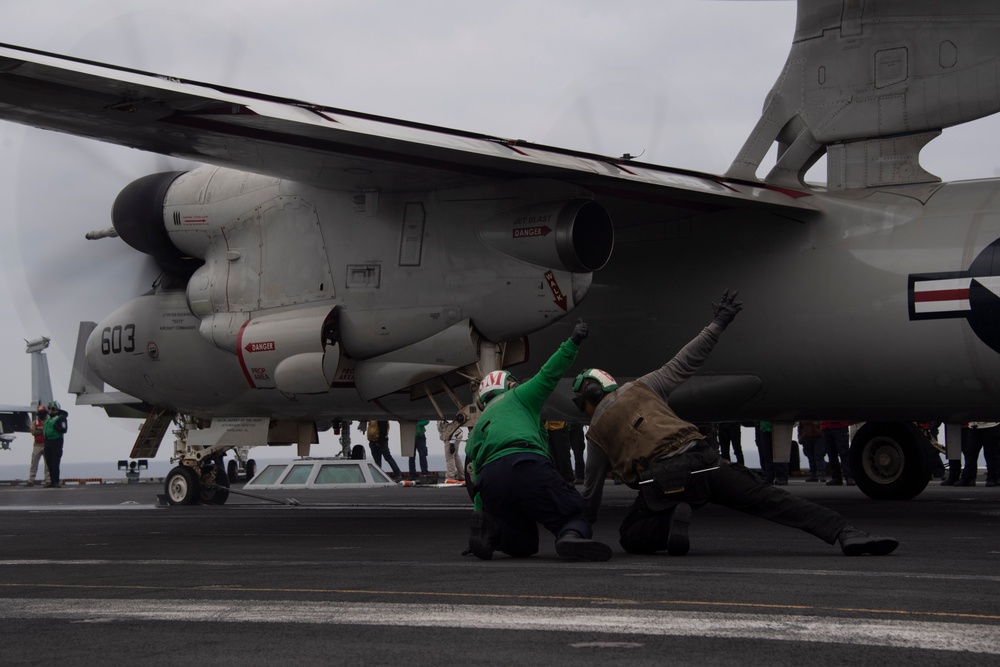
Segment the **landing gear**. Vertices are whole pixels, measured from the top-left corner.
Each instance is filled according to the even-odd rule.
[[[189,505],[193,504],[222,505],[230,498],[230,485],[244,475],[248,481],[256,475],[256,462],[247,456],[251,446],[242,444],[221,444],[222,436],[230,432],[231,426],[225,422],[214,427],[190,416],[176,415],[174,421],[177,427],[173,432],[175,437],[173,462],[178,464],[170,472],[165,481],[166,500],[171,505]],[[249,418],[239,422],[240,426],[237,430],[247,439],[254,437],[264,440],[268,423],[266,419]],[[230,450],[233,458],[224,463],[224,457]],[[245,428],[257,435],[247,435],[240,429]],[[213,428],[215,433],[206,435]]]
[[[850,450],[850,465],[855,482],[860,490],[873,499],[909,500],[920,494],[928,484],[931,475],[930,466],[931,445],[921,430],[914,424],[906,422],[894,423],[869,422],[860,428],[854,437]]]
[[[224,504],[228,500],[230,483],[228,476],[221,466],[209,464],[201,468],[200,473],[195,469],[189,466],[179,465],[173,468],[165,479],[165,492],[169,505],[213,504],[218,505]]]
[[[199,483],[199,499],[204,504],[222,505],[229,499],[229,491],[230,481],[225,471],[219,465],[211,464],[202,467],[202,471]]]
[[[196,503],[199,497],[199,480],[195,470],[189,466],[179,465],[170,471],[165,480],[165,494],[170,505],[191,505]]]

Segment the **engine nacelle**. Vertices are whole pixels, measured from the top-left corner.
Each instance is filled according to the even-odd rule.
[[[508,209],[486,220],[479,228],[480,238],[485,244],[521,260],[547,268],[561,268],[574,273],[588,273],[603,267],[610,258],[614,239],[614,230],[610,216],[602,206],[590,200],[579,200],[545,202]]]
[[[148,175],[133,181],[118,194],[112,209],[113,226],[120,237],[133,248],[154,257],[160,267],[171,275],[187,278],[200,266],[212,242],[224,226],[238,220],[261,203],[274,198],[279,188],[279,179],[216,167],[206,166],[187,172],[166,172]]]
[[[516,341],[565,317],[585,297],[595,271],[609,261],[615,234],[608,212],[583,187],[541,179],[493,182],[455,190],[344,192],[217,167],[203,167],[189,172],[152,175],[126,186],[115,205],[115,227],[130,246],[158,257],[188,258],[200,265],[186,279],[187,313],[197,319],[197,333],[213,347],[235,356],[243,382],[249,389],[277,389],[286,394],[321,394],[337,383],[355,383],[364,397],[381,396],[476,363],[480,341]]]
[[[251,388],[276,388],[288,394],[309,393],[325,393],[337,381],[341,359],[336,330],[337,311],[326,305],[293,310],[287,313],[274,313],[248,320],[240,327],[236,341],[236,353],[248,384]]]
[[[161,224],[166,227],[171,242],[182,251],[192,256],[205,259],[214,239],[224,234],[226,229],[239,225],[240,221],[257,215],[259,207],[274,200],[279,194],[281,180],[276,178],[216,167],[203,167],[180,176],[171,185],[164,198]]]

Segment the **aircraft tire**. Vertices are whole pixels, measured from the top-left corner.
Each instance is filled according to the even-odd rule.
[[[930,445],[923,433],[913,424],[906,422],[868,422],[857,431],[850,449],[850,463],[853,477],[859,489],[872,499],[909,500],[920,494],[930,481]]]
[[[199,489],[200,485],[197,474],[192,468],[182,465],[178,465],[169,472],[164,483],[165,494],[169,505],[191,505],[196,503],[199,497]]]
[[[213,464],[203,466],[200,482],[200,501],[205,504],[220,505],[225,504],[229,497],[229,493],[230,481],[224,469],[220,466]]]
[[[254,477],[256,473],[256,463],[254,459],[248,459],[245,465],[245,469],[246,481],[250,481]]]
[[[235,482],[238,478],[238,463],[234,460],[230,460],[227,465],[227,474],[230,482]]]

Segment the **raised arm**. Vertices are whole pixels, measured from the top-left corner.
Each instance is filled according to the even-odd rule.
[[[738,290],[730,294],[727,289],[719,302],[712,304],[715,315],[713,321],[660,368],[638,378],[665,400],[670,392],[697,372],[707,359],[718,340],[719,336],[742,308],[742,302],[737,299]]]

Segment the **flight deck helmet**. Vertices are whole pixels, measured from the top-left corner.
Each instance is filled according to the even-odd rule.
[[[574,397],[573,402],[581,412],[585,412],[585,403],[596,405],[609,393],[618,389],[618,385],[615,379],[608,373],[600,369],[591,368],[583,371],[576,377],[572,386],[572,391],[578,395]]]
[[[57,401],[53,400],[47,404],[47,409],[50,414],[54,414],[61,410],[61,404]]]
[[[477,403],[482,410],[490,401],[518,384],[517,380],[510,372],[500,370],[492,372],[486,375],[480,383],[477,392]]]

